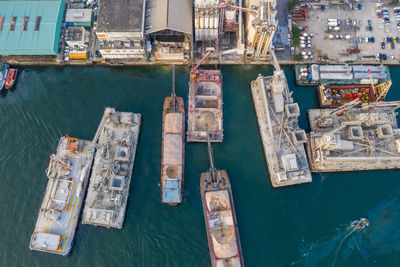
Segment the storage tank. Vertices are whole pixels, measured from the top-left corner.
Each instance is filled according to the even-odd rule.
[[[209,23],[210,17],[207,15],[206,14],[204,21],[204,28],[208,29],[209,27]]]
[[[195,27],[197,30],[200,26],[200,20],[199,16],[196,16],[195,19]]]
[[[214,18],[214,27],[217,28],[218,28],[219,24],[219,18],[218,13],[217,13]]]
[[[200,19],[200,29],[204,29],[204,20],[205,20],[204,16],[201,16]]]

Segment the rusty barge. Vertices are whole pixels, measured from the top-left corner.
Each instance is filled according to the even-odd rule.
[[[208,150],[210,165],[210,170],[201,174],[200,186],[201,197],[206,229],[212,267],[237,266],[244,266],[243,255],[240,240],[232,193],[230,181],[226,171],[224,170],[218,170],[214,167],[212,150],[208,133],[207,132]]]
[[[173,76],[172,93],[170,97],[166,97],[164,101],[163,112],[162,137],[161,179],[161,199],[163,203],[173,206],[183,202],[184,180],[184,169],[185,147],[185,119],[184,102],[182,97],[177,97],[175,93],[175,70],[173,66]]]

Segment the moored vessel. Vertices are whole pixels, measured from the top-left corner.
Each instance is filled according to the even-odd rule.
[[[374,84],[368,85],[337,85],[321,84],[318,88],[318,92],[320,104],[320,107],[324,108],[327,107],[337,107],[350,102],[358,98],[362,103],[367,103],[379,101],[383,101],[385,97],[391,86],[392,82],[388,81],[389,82],[384,82],[375,86]]]
[[[46,170],[46,174],[49,180],[43,201],[39,211],[38,217],[34,232],[32,235],[29,248],[34,250],[62,255],[68,255],[72,247],[76,228],[87,185],[88,179],[92,164],[94,148],[91,142],[81,139],[66,137],[61,137],[56,154],[51,155],[49,165]]]
[[[212,267],[237,266],[244,266],[243,256],[236,217],[230,181],[226,171],[224,170],[218,170],[214,167],[212,150],[208,133],[207,132],[208,150],[210,163],[210,167],[208,171],[201,174],[200,185],[200,190],[208,242],[211,262]]]
[[[4,84],[5,86],[7,75],[8,77],[9,65],[7,64],[0,64],[0,70],[1,68],[0,75],[0,92],[2,92],[4,88]]]
[[[18,71],[18,70],[14,68],[10,68],[5,83],[5,87],[8,91],[13,86],[16,80],[17,75]]]
[[[347,64],[341,65],[298,64],[297,64],[295,67],[295,72],[296,84],[300,86],[316,86],[322,84],[349,85],[361,85],[359,84],[371,85],[370,76],[371,76],[374,84],[386,82],[391,80],[390,76],[389,67],[382,65],[377,66],[371,65],[351,65]]]
[[[141,115],[137,113],[125,112],[119,112],[112,108],[106,108],[102,119],[94,138],[93,142],[96,147],[96,151],[87,195],[84,209],[82,223],[95,225],[97,226],[112,227],[121,229],[123,225],[129,192],[132,173],[133,169],[141,122]]]
[[[206,142],[207,138],[205,126],[208,125],[209,137],[211,142],[223,142],[223,106],[222,75],[220,70],[199,70],[197,69],[209,54],[209,51],[203,58],[190,72],[188,111],[188,118],[187,141],[190,142]]]
[[[175,93],[175,70],[173,65],[173,72],[172,76],[173,80],[172,87],[172,93],[170,97],[166,97],[164,101],[163,112],[162,137],[161,179],[161,199],[163,203],[173,206],[183,202],[184,178],[184,167],[185,145],[185,119],[184,102],[182,97],[177,97]]]

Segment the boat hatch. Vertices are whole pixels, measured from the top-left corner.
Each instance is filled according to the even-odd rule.
[[[170,202],[175,203],[180,202],[181,190],[181,186],[180,179],[165,179],[163,187],[163,201],[166,202]]]

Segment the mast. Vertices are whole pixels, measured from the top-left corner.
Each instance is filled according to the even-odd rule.
[[[172,101],[172,109],[175,113],[176,109],[176,102],[175,85],[175,67],[176,66],[172,65],[172,95],[171,93]]]
[[[216,171],[213,160],[213,153],[210,141],[208,129],[208,125],[206,123],[205,129],[206,127],[207,142],[208,148],[208,152],[210,163],[210,167],[209,171],[211,176],[211,183],[213,184],[217,182],[217,179],[215,171]]]

